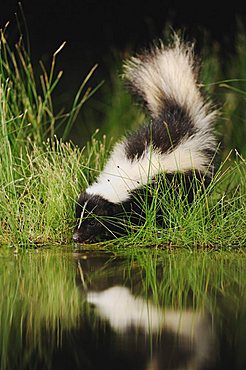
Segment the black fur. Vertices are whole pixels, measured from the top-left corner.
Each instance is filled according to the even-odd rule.
[[[132,132],[127,139],[125,146],[126,157],[130,160],[141,157],[147,147],[151,144],[154,149],[158,149],[161,153],[165,153],[172,148],[173,149],[178,146],[181,140],[192,135],[196,132],[191,118],[186,110],[174,101],[165,101],[165,110],[162,111],[160,117],[151,121],[148,125],[143,126],[133,134]]]
[[[76,205],[76,215],[77,223],[73,237],[73,241],[80,243],[88,243],[95,242],[100,235],[100,239],[111,239],[125,233],[125,222],[130,216],[134,217],[134,214],[131,201],[120,204],[116,204],[109,201],[98,195],[90,195],[85,192],[80,195],[80,196]],[[82,220],[80,219],[85,205],[86,204]]]
[[[160,193],[164,198],[159,198],[156,213],[156,221],[159,226],[165,227],[170,223],[165,218],[164,208],[168,210],[170,198],[174,197],[178,198],[182,206],[187,206],[193,202],[197,192],[202,191],[206,188],[211,180],[210,176],[205,176],[197,171],[189,171],[186,173],[162,174],[149,185],[133,191],[129,200],[119,204],[112,203],[97,195],[90,195],[85,192],[81,194],[76,205],[76,213],[77,225],[74,232],[73,241],[80,243],[89,243],[96,242],[98,239],[102,240],[111,239],[126,234],[130,225],[139,225],[145,223],[145,211],[150,207],[153,200],[153,194],[156,194],[157,189],[161,189]],[[80,220],[82,210],[85,204],[86,204],[83,220]],[[166,190],[166,197],[164,188]]]

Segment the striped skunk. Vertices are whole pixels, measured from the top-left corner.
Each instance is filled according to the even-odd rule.
[[[123,66],[123,75],[132,92],[140,99],[146,108],[150,117],[149,122],[125,137],[115,145],[103,170],[95,182],[90,185],[79,197],[76,206],[76,214],[77,224],[73,238],[74,242],[85,243],[94,242],[98,236],[103,238],[114,237],[124,233],[124,220],[129,218],[132,224],[138,224],[143,217],[142,198],[150,184],[155,186],[158,176],[163,175],[169,181],[170,186],[179,187],[177,173],[181,173],[187,190],[188,203],[192,202],[194,198],[193,179],[196,178],[206,187],[210,181],[214,170],[213,160],[216,147],[216,140],[212,125],[216,117],[217,111],[213,109],[212,104],[203,98],[198,83],[198,64],[194,54],[194,45],[184,43],[175,35],[173,43],[168,46],[161,45],[129,59]],[[151,193],[148,199],[151,203]]]

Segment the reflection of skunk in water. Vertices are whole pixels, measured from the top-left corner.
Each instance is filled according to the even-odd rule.
[[[128,288],[124,286],[113,286],[102,291],[88,291],[87,297],[87,301],[95,307],[97,315],[101,318],[108,321],[113,331],[126,340],[130,340],[131,336],[138,339],[138,346],[141,347],[141,333],[144,333],[145,343],[148,335],[152,338],[152,355],[148,362],[148,369],[163,369],[170,368],[170,359],[172,359],[172,369],[180,368],[187,369],[204,369],[213,368],[215,340],[212,330],[212,322],[207,314],[189,309],[178,310],[170,309],[156,305],[150,301],[138,296],[134,296]],[[172,355],[166,350],[172,345]],[[155,335],[159,335],[159,341],[156,341]],[[172,337],[177,338],[172,344]]]
[[[150,122],[129,135],[116,144],[102,172],[94,183],[89,186],[79,197],[76,208],[77,226],[73,237],[75,242],[89,242],[94,240],[97,235],[104,236],[117,235],[123,217],[130,217],[132,222],[139,222],[141,211],[141,196],[146,193],[146,185],[150,183],[154,186],[155,181],[159,174],[163,174],[170,181],[174,178],[176,187],[178,179],[174,173],[183,173],[182,180],[188,193],[188,201],[192,202],[197,184],[193,186],[195,177],[206,186],[209,182],[213,171],[213,160],[216,144],[212,124],[216,116],[216,111],[212,109],[211,104],[203,99],[198,86],[198,67],[193,54],[193,46],[185,44],[176,37],[173,45],[166,47],[162,45],[129,60],[124,64],[124,76],[134,94],[142,100],[150,115]]]

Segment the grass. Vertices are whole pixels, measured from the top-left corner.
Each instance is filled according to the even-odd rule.
[[[35,78],[30,59],[24,48],[21,39],[14,50],[10,50],[2,30],[1,35],[0,77],[0,118],[1,122],[0,133],[0,221],[1,225],[0,236],[0,243],[11,245],[23,245],[34,242],[66,242],[70,240],[71,234],[71,226],[74,215],[72,204],[77,196],[79,186],[84,186],[89,178],[88,169],[97,161],[97,157],[106,153],[104,141],[97,142],[92,138],[93,150],[81,150],[70,143],[64,143],[55,136],[56,132],[65,121],[64,137],[65,139],[79,110],[93,92],[90,88],[85,87],[87,80],[93,72],[93,68],[81,86],[75,97],[71,111],[67,114],[62,112],[57,115],[54,114],[51,96],[54,89],[63,74],[59,71],[54,78],[55,61],[58,51],[54,53],[49,74],[41,63],[42,71],[39,82]],[[98,170],[102,169],[99,160]]]
[[[160,186],[154,195],[154,200],[150,206],[146,206],[146,220],[144,225],[140,228],[131,237],[133,241],[143,245],[153,245],[188,246],[199,247],[204,246],[223,247],[244,246],[246,239],[242,232],[245,228],[245,163],[237,164],[235,160],[232,167],[226,168],[221,167],[210,185],[204,194],[199,193],[199,184],[197,185],[198,189],[198,193],[192,206],[187,206],[186,199],[181,200],[169,185]],[[155,214],[159,208],[162,209],[167,226],[164,230],[155,226]],[[126,241],[129,243],[129,236]]]
[[[78,193],[94,179],[103,167],[113,141],[129,126],[132,118],[140,124],[144,119],[123,90],[119,79],[113,81],[114,95],[110,105],[103,104],[105,121],[102,125],[101,132],[107,131],[110,140],[96,131],[86,146],[81,149],[66,140],[81,109],[97,88],[93,89],[89,86],[89,80],[95,68],[91,70],[76,94],[70,112],[54,112],[52,95],[63,74],[56,70],[56,59],[63,45],[54,53],[49,70],[41,63],[41,73],[39,77],[35,74],[30,57],[24,47],[21,39],[14,49],[8,45],[5,35],[5,30],[1,30],[0,47],[0,200],[0,244],[17,247],[26,245],[64,243],[70,243],[74,224],[74,207]],[[245,36],[240,32],[238,39],[237,53],[227,67],[227,75],[225,80],[221,71],[218,56],[211,49],[207,55],[206,62],[203,68],[203,77],[205,87],[217,102],[222,101],[222,113],[218,128],[223,146],[222,154],[223,162],[213,182],[204,196],[200,196],[188,211],[170,191],[163,189],[164,201],[159,201],[161,193],[155,194],[153,204],[146,211],[146,218],[144,226],[136,229],[131,225],[129,235],[116,241],[119,246],[164,246],[168,245],[192,247],[196,246],[235,247],[244,246],[246,241],[245,233],[246,225],[245,185],[246,165],[244,157],[246,153],[245,144],[246,111],[245,106],[246,88],[244,63],[246,59]],[[157,206],[164,208],[169,225],[165,230],[155,226],[154,218]],[[123,110],[128,119],[124,127],[119,123]],[[56,135],[63,127],[63,138],[58,139]],[[108,100],[108,93],[104,101]]]

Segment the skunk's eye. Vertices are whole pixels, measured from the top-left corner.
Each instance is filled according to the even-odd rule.
[[[95,226],[97,222],[95,219],[93,219],[89,221],[88,224],[90,226]]]

